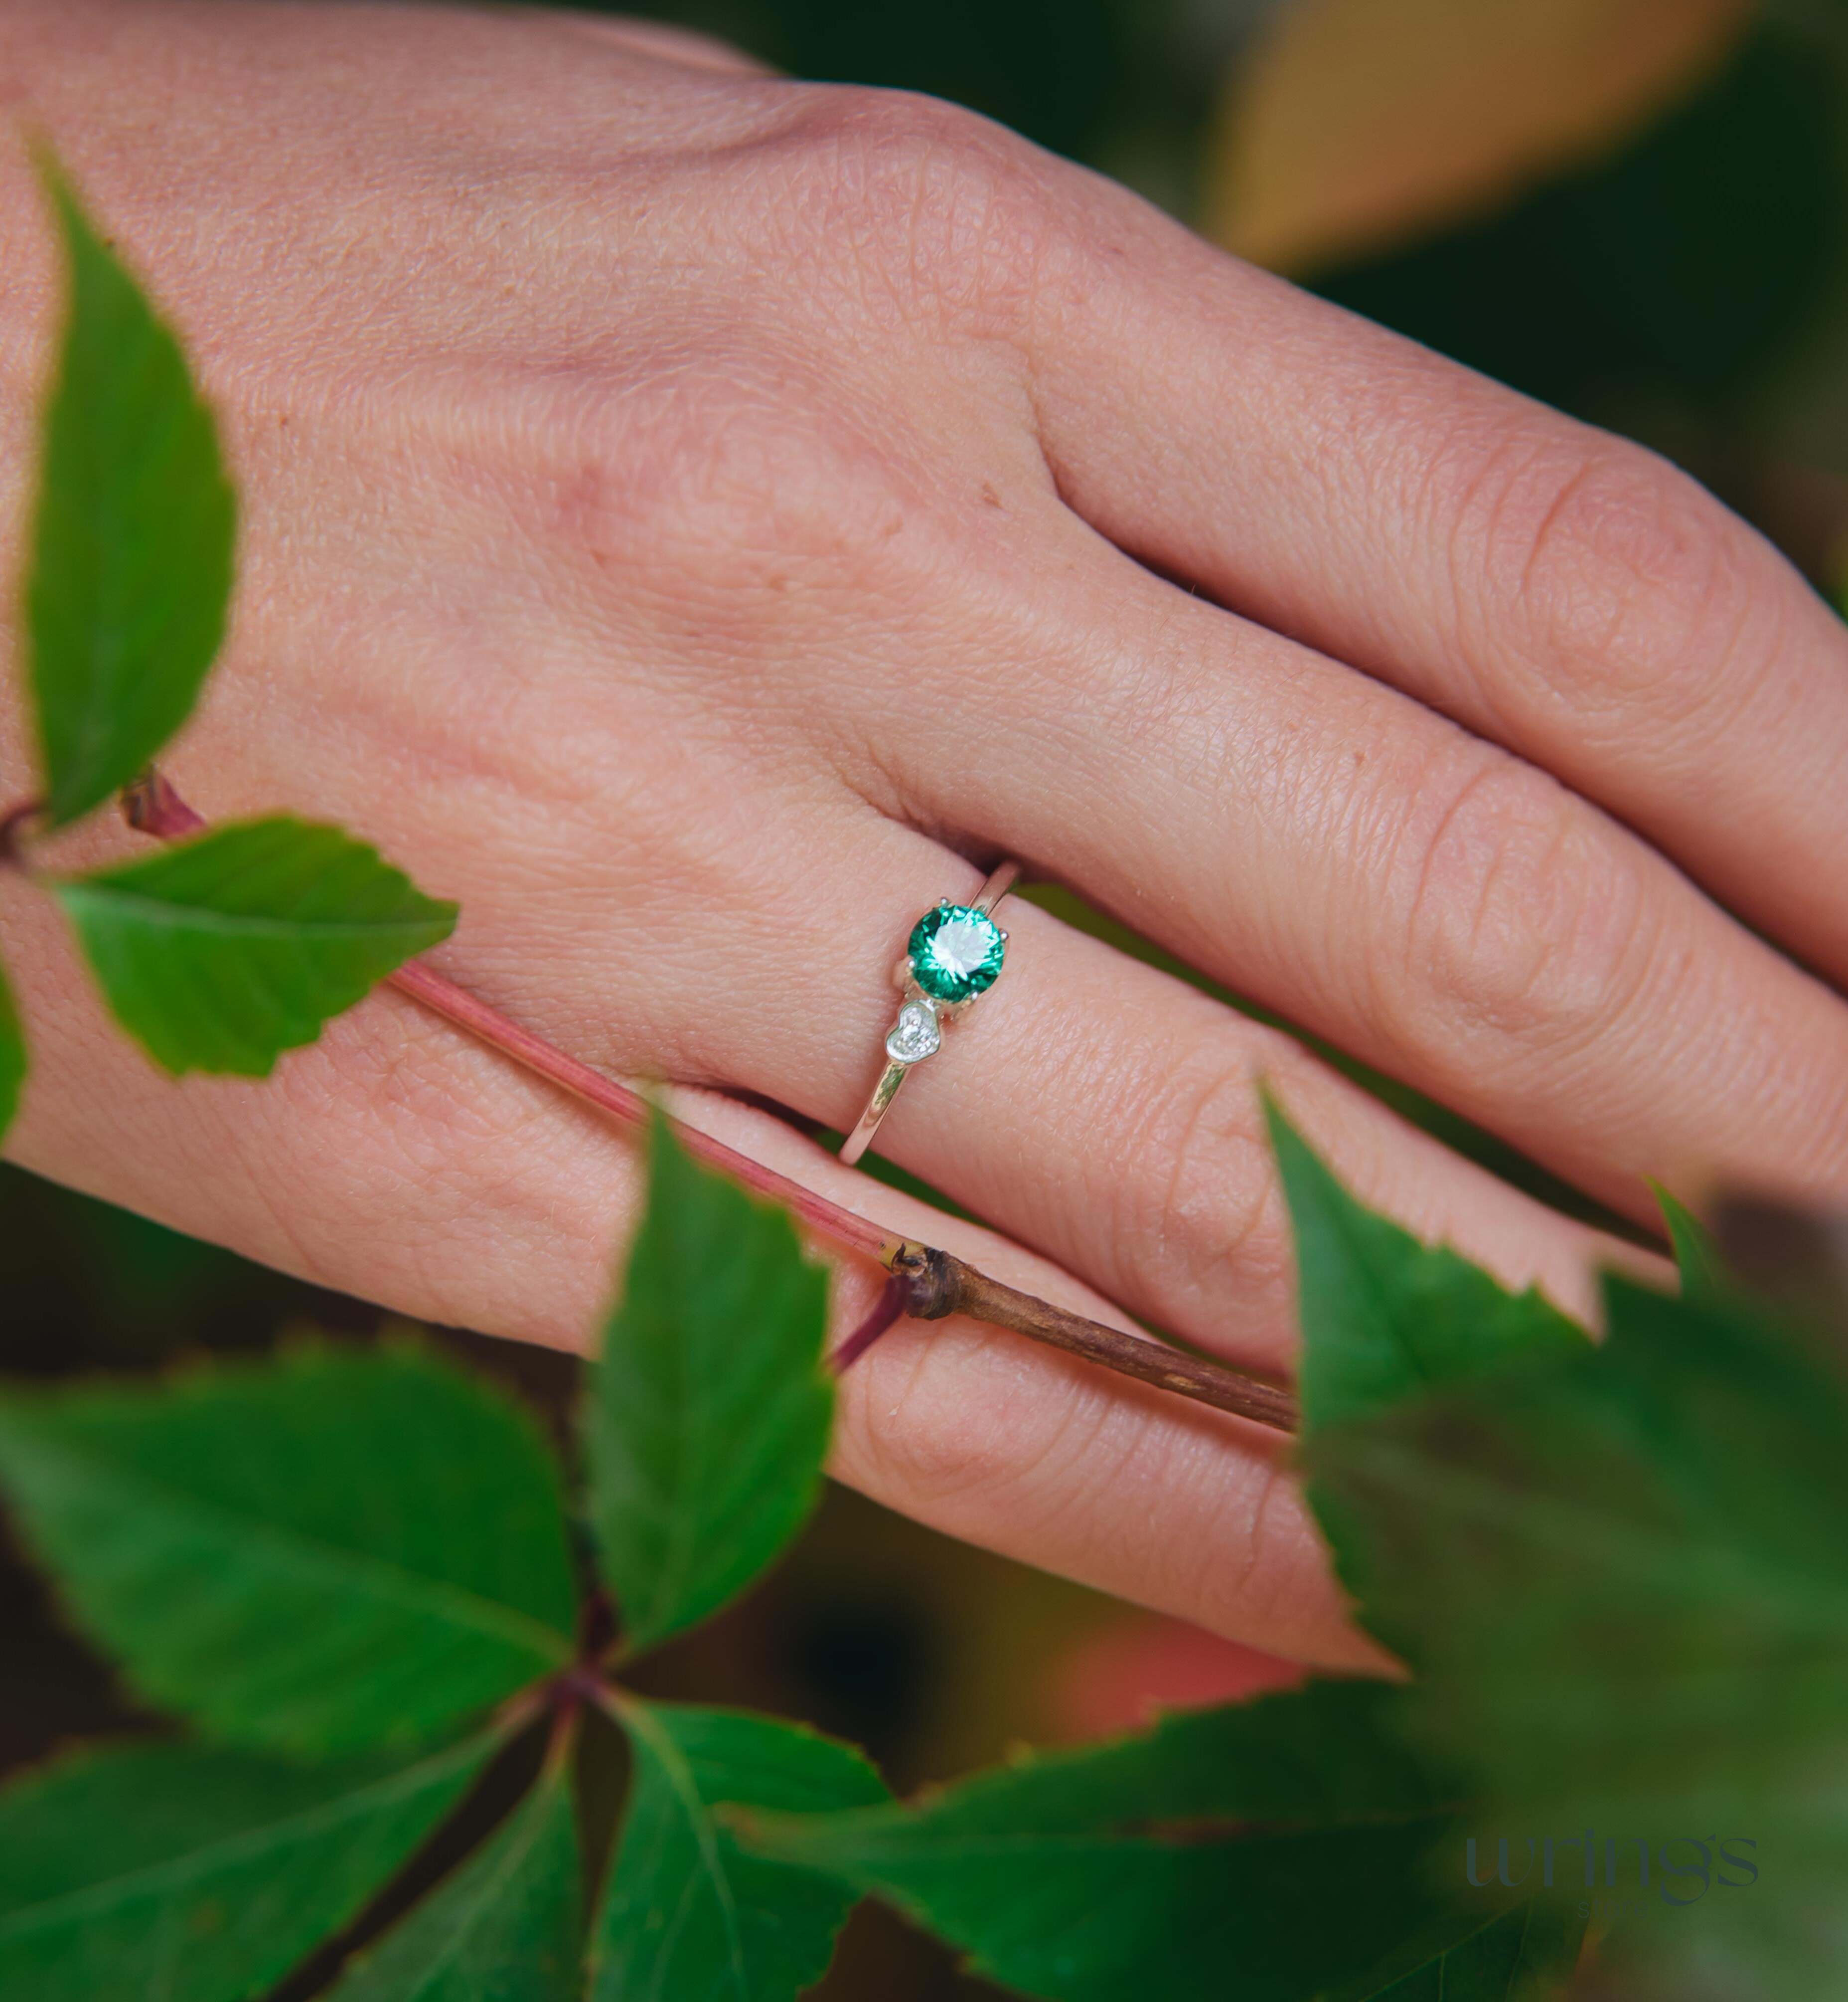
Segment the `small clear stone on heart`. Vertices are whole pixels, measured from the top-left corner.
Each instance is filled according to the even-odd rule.
[[[914,999],[905,1003],[884,1043],[887,1055],[894,1062],[912,1064],[934,1053],[940,1045],[941,1034],[936,1013],[928,1001]]]

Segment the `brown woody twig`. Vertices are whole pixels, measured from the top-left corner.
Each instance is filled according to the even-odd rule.
[[[877,1226],[697,1129],[671,1121],[689,1152],[788,1209],[819,1235],[883,1264],[891,1276],[867,1317],[834,1352],[834,1367],[844,1371],[902,1315],[930,1320],[958,1313],[1014,1331],[1104,1368],[1278,1431],[1292,1432],[1296,1425],[1295,1400],[1274,1384],[1154,1340],[1125,1334],[1004,1284],[942,1250],[881,1232]],[[523,1066],[634,1128],[645,1128],[653,1112],[644,1095],[563,1052],[422,963],[413,960],[389,976],[391,985]],[[159,773],[152,770],[123,795],[123,812],[132,828],[163,839],[182,839],[207,826]]]
[[[1284,1388],[1161,1342],[1131,1334],[1083,1318],[995,1279],[945,1250],[908,1241],[890,1262],[894,1274],[908,1281],[908,1313],[929,1320],[957,1313],[1020,1333],[1125,1375],[1280,1430],[1292,1431],[1297,1424],[1296,1400]]]

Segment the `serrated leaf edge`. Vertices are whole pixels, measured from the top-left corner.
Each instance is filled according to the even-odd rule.
[[[88,1906],[120,1898],[124,1885],[158,1890],[163,1884],[182,1884],[208,1861],[214,1865],[272,1845],[275,1830],[288,1828],[307,1833],[351,1818],[352,1803],[372,1798],[389,1802],[396,1794],[415,1792],[439,1774],[483,1761],[518,1728],[511,1725],[472,1735],[360,1788],[257,1829],[245,1831],[178,1857],[0,1916],[0,1941],[81,1913]],[[55,1760],[18,1776],[14,1784],[27,1784],[55,1773],[67,1760]],[[88,1746],[68,1756],[74,1760],[115,1748]]]
[[[92,1493],[108,1491],[159,1497],[161,1506],[180,1519],[213,1528],[228,1524],[238,1539],[267,1547],[291,1559],[307,1558],[282,1567],[313,1579],[335,1573],[337,1582],[349,1582],[355,1572],[381,1582],[371,1596],[416,1607],[445,1619],[446,1623],[525,1648],[555,1666],[563,1666],[573,1652],[570,1637],[518,1610],[445,1581],[431,1579],[368,1553],[358,1552],[202,1502],[150,1477],[126,1472],[100,1457],[40,1436],[30,1440],[26,1448],[83,1471]],[[0,1400],[0,1438],[19,1425],[19,1408]],[[29,1543],[33,1539],[29,1519],[20,1525]],[[23,1431],[32,1431],[30,1413],[24,1414]],[[45,1567],[55,1580],[56,1568]]]

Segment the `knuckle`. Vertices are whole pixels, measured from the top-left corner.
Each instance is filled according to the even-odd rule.
[[[483,1164],[547,1151],[556,1138],[543,1104],[492,1077],[444,1024],[383,996],[396,1017],[382,1033],[375,1008],[336,1021],[315,1046],[291,1053],[273,1074],[271,1118],[252,1130],[240,1124],[231,1134],[226,1155],[238,1160],[239,1197],[263,1205],[270,1244],[263,1253],[316,1285],[350,1292],[359,1275],[368,1298],[418,1317],[568,1347],[579,1346],[596,1309],[595,1285],[567,1275],[596,1273],[609,1219],[548,1202],[541,1216],[507,1180]],[[536,1287],[515,1273],[521,1261],[484,1258],[484,1245],[518,1241],[558,1282]],[[288,1174],[278,1130],[299,1142],[312,1172]]]
[[[1592,810],[1539,770],[1494,754],[1472,758],[1446,784],[1424,789],[1439,802],[1409,853],[1413,875],[1402,945],[1391,955],[1400,972],[1383,1013],[1403,1024],[1422,1045],[1440,1036],[1454,1059],[1458,1036],[1535,1046],[1553,1055],[1599,1038],[1626,1003],[1645,938],[1646,903],[1641,877]]]
[[[575,549],[597,567],[647,577],[651,591],[668,598],[690,591],[704,602],[713,591],[714,551],[725,553],[724,585],[782,595],[797,580],[863,586],[876,574],[909,516],[901,473],[890,452],[838,395],[805,385],[800,369],[767,366],[763,346],[747,353],[715,350],[677,358],[585,409],[546,422],[544,533]]]
[[[1692,479],[1644,451],[1618,440],[1594,438],[1567,447],[1527,441],[1504,450],[1476,491],[1480,526],[1461,544],[1478,548],[1489,587],[1480,597],[1496,620],[1511,619],[1522,650],[1546,663],[1550,681],[1580,718],[1595,723],[1602,716],[1634,730],[1638,713],[1677,727],[1738,683],[1717,669],[1740,664],[1740,643],[1763,597],[1749,533]]]
[[[840,1443],[851,1472],[901,1505],[954,1504],[1016,1515],[1041,1508],[1065,1484],[1062,1470],[1083,1462],[1112,1407],[1107,1394],[1080,1369],[1037,1352],[1027,1359],[999,1331],[958,1320],[899,1341],[887,1337],[846,1378],[848,1425]]]
[[[1109,1167],[1114,1254],[1123,1280],[1141,1298],[1162,1300],[1186,1331],[1221,1324],[1228,1297],[1250,1301],[1287,1297],[1292,1282],[1292,1252],[1260,1115],[1249,1039],[1220,1032],[1210,1035],[1181,1060],[1139,1076],[1133,1104],[1124,1104],[1122,1117],[1099,1124],[1121,1139]],[[1277,1054],[1286,1062],[1297,1055],[1292,1045]]]
[[[1175,1553],[1185,1603],[1211,1611],[1229,1631],[1286,1633],[1300,1592],[1301,1506],[1285,1461],[1280,1457],[1261,1461],[1226,1496],[1222,1535],[1179,1547]]]
[[[939,318],[990,331],[1009,331],[1033,301],[1036,276],[1055,239],[1049,190],[1056,165],[1022,139],[964,108],[915,93],[849,88],[828,93],[800,140],[796,169],[799,203],[819,232],[814,239],[846,250],[857,288],[876,274],[887,297],[909,315],[924,310]]]

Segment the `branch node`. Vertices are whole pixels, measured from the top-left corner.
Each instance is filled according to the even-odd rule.
[[[885,1283],[865,1320],[833,1350],[827,1360],[835,1376],[843,1374],[899,1319],[908,1312],[908,1285],[905,1275],[895,1271]]]
[[[890,1260],[891,1269],[905,1285],[905,1313],[912,1317],[927,1320],[944,1318],[959,1310],[961,1291],[954,1268],[958,1262],[941,1249],[906,1240]]]

